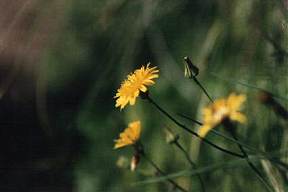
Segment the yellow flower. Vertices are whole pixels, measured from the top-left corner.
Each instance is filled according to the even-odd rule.
[[[115,140],[115,144],[114,149],[116,149],[121,148],[126,146],[135,144],[139,139],[141,131],[141,125],[140,121],[136,121],[129,123],[128,128],[127,128],[121,133],[120,134],[119,139]]]
[[[143,66],[141,68],[136,70],[132,73],[127,76],[127,79],[122,82],[120,87],[117,91],[116,95],[113,97],[116,98],[116,103],[115,107],[120,107],[120,109],[122,109],[129,103],[130,105],[134,105],[136,101],[136,98],[139,96],[140,92],[145,92],[148,90],[147,87],[156,83],[152,80],[159,77],[158,72],[160,71],[155,67],[149,67],[150,63],[145,66],[147,67]]]
[[[238,95],[234,93],[233,93],[229,95],[227,99],[219,99],[215,101],[209,106],[203,109],[204,121],[198,132],[198,133],[201,137],[205,137],[208,132],[213,128],[220,124],[224,119],[228,118],[229,120],[236,121],[242,123],[246,123],[247,119],[245,115],[239,112],[241,106],[246,99],[246,96],[242,94]]]

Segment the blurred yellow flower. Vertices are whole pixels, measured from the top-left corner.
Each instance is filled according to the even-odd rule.
[[[121,133],[120,134],[119,139],[115,140],[115,144],[114,149],[116,149],[121,148],[126,146],[135,144],[139,139],[141,131],[141,125],[140,121],[136,121],[129,123],[128,128],[127,128]]]
[[[208,132],[213,128],[220,124],[224,119],[228,118],[229,120],[236,121],[242,123],[246,123],[247,119],[245,115],[239,112],[241,106],[244,102],[246,100],[246,96],[242,94],[238,95],[234,93],[233,93],[229,95],[227,99],[219,99],[215,101],[209,106],[203,109],[204,122],[203,123],[198,132],[198,133],[201,137],[205,137]]]
[[[122,109],[129,103],[130,105],[134,105],[136,101],[136,98],[139,96],[140,92],[145,92],[148,90],[147,87],[156,83],[152,80],[159,77],[158,72],[160,71],[155,67],[149,67],[150,63],[145,66],[147,67],[143,66],[139,69],[136,69],[133,73],[129,74],[126,79],[122,82],[120,87],[117,91],[116,96],[115,94],[114,98],[117,98],[116,101],[115,107],[120,107],[120,109]]]

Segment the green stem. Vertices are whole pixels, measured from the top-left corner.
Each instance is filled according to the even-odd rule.
[[[249,156],[240,143],[236,143],[243,154],[245,159],[250,167],[256,174],[256,175],[258,178],[264,185],[268,191],[273,192],[273,189],[271,187],[265,179],[261,172],[257,169],[257,167],[253,164],[249,158]],[[228,130],[232,136],[237,142],[238,140],[238,138],[237,138],[234,125],[228,120],[223,123],[224,125]]]
[[[189,78],[194,80],[195,82],[202,90],[209,99],[212,103],[213,101],[213,99],[211,98],[206,90],[201,84],[198,80],[196,76],[198,75],[199,71],[199,70],[192,62],[188,56],[187,56],[183,58],[185,59],[184,60],[187,64],[188,69],[190,72],[188,76]],[[186,72],[185,73],[186,75]]]
[[[188,153],[179,142],[179,141],[176,140],[174,143],[183,153],[187,160],[191,166],[192,168],[196,168],[197,167],[195,163],[193,162]],[[200,174],[197,174],[198,179],[199,179],[202,190],[204,192],[206,191],[205,188],[204,182],[203,179],[202,179]]]
[[[234,143],[236,143],[242,145],[242,147],[244,147],[252,151],[259,153],[263,155],[266,153],[261,151],[260,151],[255,148],[243,143],[238,140],[236,140],[224,134],[223,134],[220,132],[213,129],[209,130],[214,134],[218,136],[222,137]],[[201,126],[204,124],[200,122],[189,117],[185,115],[181,114],[178,113],[179,116],[186,119],[190,120],[195,123]]]
[[[152,100],[150,96],[147,93],[146,98],[151,104],[152,104],[161,112],[165,115],[172,121],[181,128],[191,134],[199,138],[204,142],[223,152],[240,158],[244,158],[245,157],[241,154],[236,153],[223,148],[213,143],[205,138],[202,137],[197,133],[191,130],[184,125],[179,122],[168,113],[164,110],[156,103]]]
[[[150,162],[150,165],[154,167],[158,173],[159,173],[163,176],[167,175],[165,173],[165,172],[160,169],[156,164],[156,163],[146,156],[144,152],[140,154],[143,156],[141,157],[144,157],[149,164]],[[172,179],[168,179],[166,180],[170,183],[176,188],[183,192],[188,192],[188,191],[179,185],[174,181]]]
[[[195,76],[192,77],[195,82],[202,90],[212,103],[213,103],[213,99],[211,98],[206,90],[201,84]]]
[[[189,117],[183,114],[179,113],[176,114],[181,117],[189,120],[201,126],[204,124],[199,121]]]

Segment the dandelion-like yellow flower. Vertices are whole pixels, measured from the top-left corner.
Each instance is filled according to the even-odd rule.
[[[141,129],[141,125],[140,121],[135,121],[130,123],[129,122],[128,128],[127,128],[121,133],[120,134],[119,139],[115,140],[115,144],[114,149],[116,149],[121,148],[126,146],[135,144],[139,139],[140,137]]]
[[[139,96],[140,92],[145,92],[148,90],[147,87],[156,83],[152,80],[159,77],[158,72],[160,71],[155,67],[149,67],[150,63],[145,66],[147,67],[143,66],[139,69],[137,69],[132,73],[127,76],[127,79],[122,82],[120,87],[117,91],[116,95],[113,97],[116,98],[116,103],[115,107],[120,107],[120,109],[122,109],[129,103],[130,105],[134,105],[136,101],[136,98]]]
[[[247,120],[246,116],[240,112],[239,111],[241,107],[241,106],[246,99],[246,96],[242,94],[238,95],[234,93],[233,93],[229,95],[227,99],[219,99],[213,102],[210,106],[206,107],[203,111],[204,119],[203,125],[199,129],[198,133],[201,137],[205,137],[208,132],[213,128],[220,124],[224,119],[228,118],[229,120],[236,121],[241,123],[245,123]]]

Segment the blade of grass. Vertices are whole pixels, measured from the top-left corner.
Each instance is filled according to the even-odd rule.
[[[229,162],[214,163],[215,164],[203,167],[202,167],[192,170],[194,171],[188,170],[184,170],[174,173],[166,175],[162,177],[160,177],[139,181],[132,184],[134,185],[142,185],[155,183],[160,182],[162,182],[168,179],[171,179],[180,177],[191,176],[203,173],[205,173],[218,170],[219,169],[240,167],[246,164],[246,159],[237,159]],[[285,150],[281,151],[276,151],[268,153],[266,157],[253,155],[255,156],[250,156],[250,160],[253,162],[256,162],[263,159],[267,159],[267,157],[271,157],[270,158],[279,156],[288,152],[288,150]]]
[[[271,91],[264,89],[260,87],[257,87],[257,86],[242,82],[234,80],[223,78],[219,76],[215,73],[213,72],[208,73],[210,74],[218,79],[219,79],[228,83],[233,84],[237,84],[250,88],[262,91],[272,92]],[[273,96],[279,99],[281,99],[287,101],[288,101],[288,98],[283,96],[273,94]]]

